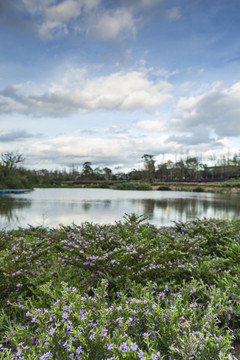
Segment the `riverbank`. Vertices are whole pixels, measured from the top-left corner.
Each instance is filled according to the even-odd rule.
[[[227,193],[240,194],[240,182],[236,185],[229,183],[197,183],[174,183],[167,182],[159,184],[159,183],[151,185],[153,190],[158,190],[162,188],[164,191],[164,187],[167,190],[178,191],[208,192],[217,193]]]
[[[41,184],[35,185],[35,188],[96,188],[124,190],[141,190],[143,191],[148,190],[171,191],[185,191],[202,192],[223,193],[227,193],[240,194],[240,181],[230,182],[208,183],[200,183],[180,182],[176,183],[172,182],[157,182],[150,184],[145,182],[137,181],[119,181],[121,182],[113,181],[115,182],[107,181],[83,181],[76,184],[69,183],[53,184]]]
[[[11,359],[29,358],[34,359],[65,359],[143,359],[178,360],[191,357],[194,352],[196,360],[223,359],[235,359],[230,354],[237,350],[240,337],[239,317],[240,311],[240,268],[239,264],[240,244],[240,221],[197,220],[186,223],[178,223],[172,227],[158,228],[143,222],[141,218],[132,214],[114,225],[97,225],[88,223],[51,229],[41,227],[15,230],[0,233],[0,296],[3,309],[0,318],[1,347],[0,358]]]

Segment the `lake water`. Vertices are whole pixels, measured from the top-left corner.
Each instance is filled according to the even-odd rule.
[[[112,224],[117,220],[122,220],[124,215],[134,213],[147,216],[149,222],[157,226],[161,226],[172,225],[174,221],[184,221],[196,218],[212,217],[222,219],[233,219],[240,218],[240,195],[236,194],[222,194],[166,191],[123,191],[107,189],[35,189],[34,191],[22,194],[18,194],[0,195],[0,229],[11,229],[20,227],[37,226],[57,227],[59,224],[68,225],[73,223],[79,224],[85,221],[102,224]]]

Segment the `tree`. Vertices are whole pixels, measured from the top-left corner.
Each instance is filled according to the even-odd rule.
[[[103,169],[105,177],[105,180],[110,180],[112,176],[112,170],[110,168],[107,167],[103,168]]]
[[[175,171],[174,178],[179,179],[183,179],[185,178],[186,168],[186,167],[183,160],[179,160],[181,161],[176,162],[174,168]]]
[[[198,174],[199,168],[199,162],[197,157],[190,157],[192,158],[187,158],[187,160],[185,161],[187,172],[187,174],[188,178],[195,179],[196,179]]]
[[[153,182],[154,178],[155,170],[155,160],[153,158],[154,156],[149,154],[145,154],[141,157],[144,159],[145,163],[144,163],[146,171],[147,179],[149,182]]]
[[[4,175],[7,176],[13,173],[15,169],[16,169],[18,164],[23,163],[25,159],[24,159],[23,155],[18,153],[19,152],[6,152],[1,154],[1,164],[2,170]]]
[[[91,166],[92,164],[92,163],[87,161],[87,163],[86,161],[83,165],[82,175],[83,177],[88,179],[93,174],[93,170]]]

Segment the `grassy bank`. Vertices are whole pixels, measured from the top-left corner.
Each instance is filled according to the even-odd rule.
[[[145,182],[139,181],[97,181],[93,182],[89,181],[88,182],[79,184],[66,183],[51,185],[53,184],[39,184],[34,187],[39,188],[89,188],[105,189],[126,190],[152,190],[152,186],[149,184]]]
[[[161,182],[153,184],[153,188],[154,190],[169,191],[173,190],[174,191],[181,191],[200,192],[223,193],[235,193],[240,194],[240,181],[225,181],[213,183],[205,183],[199,182],[201,183],[187,182]]]
[[[123,222],[118,222],[114,225],[99,225],[87,223],[54,229],[37,228],[22,229],[0,233],[0,294],[2,307],[0,319],[0,359],[80,359],[84,360],[107,359],[169,359],[195,359],[200,360],[233,359],[232,351],[240,339],[240,279],[239,275],[240,243],[240,222],[228,222],[216,220],[197,220],[185,224],[177,223],[174,227],[158,228],[142,222],[141,218],[131,215]]]
[[[78,184],[74,184],[71,182],[64,182],[60,184],[37,184],[33,187],[38,188],[97,188],[121,190],[144,190],[174,191],[181,191],[200,192],[223,193],[236,193],[240,194],[240,181],[228,181],[216,183],[208,183],[174,182],[156,182],[151,184],[141,181],[131,181],[123,180],[121,181],[101,181],[89,182]]]

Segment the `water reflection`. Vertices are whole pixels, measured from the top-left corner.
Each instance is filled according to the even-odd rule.
[[[151,199],[142,199],[134,200],[134,202],[138,208],[144,215],[148,216],[151,221],[157,218],[162,222],[166,219],[172,218],[175,221],[179,220],[184,221],[195,218],[210,217],[215,217],[225,219],[233,219],[239,217],[240,213],[239,202],[239,197],[226,195],[218,195],[210,199],[208,198],[174,198],[176,199],[171,198],[159,200]]]
[[[203,193],[177,192],[166,192],[154,191],[150,192],[140,191],[120,191],[105,189],[37,189],[30,193],[14,195],[0,195],[0,228],[8,228],[25,227],[29,224],[33,226],[57,226],[61,224],[67,225],[73,223],[79,224],[85,221],[100,223],[113,223],[117,220],[123,219],[124,214],[134,213],[147,216],[151,223],[158,226],[167,225],[171,225],[173,221],[185,221],[194,218],[212,217],[226,219],[240,218],[239,195],[231,195]]]
[[[15,199],[17,198],[10,196],[12,195],[1,195],[0,198],[0,220],[1,228],[10,226],[11,228],[11,224],[16,223],[16,225],[19,221],[18,210],[29,208],[31,205],[31,201],[27,199]]]

